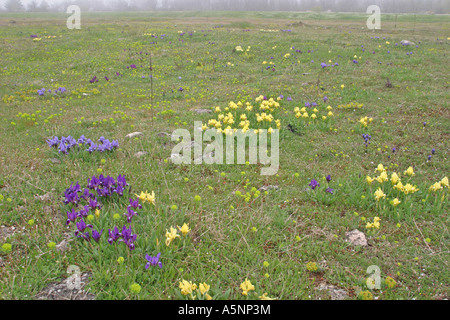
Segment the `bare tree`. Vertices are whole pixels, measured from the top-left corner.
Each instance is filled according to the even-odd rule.
[[[32,12],[36,12],[38,8],[38,4],[37,0],[34,0],[30,2],[27,6],[26,10]]]
[[[22,1],[18,0],[8,0],[5,5],[6,10],[12,12],[18,12],[26,10],[23,4]]]
[[[41,12],[45,12],[49,11],[50,7],[47,1],[46,0],[42,0],[38,8],[36,9]]]

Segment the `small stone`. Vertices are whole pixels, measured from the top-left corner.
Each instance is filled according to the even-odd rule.
[[[274,190],[278,190],[280,188],[276,185],[270,185],[266,186],[263,186],[258,189],[260,191],[266,191],[274,189]]]
[[[133,138],[138,136],[142,136],[144,134],[141,132],[132,132],[134,133],[130,133],[126,135],[126,138]]]
[[[366,246],[368,245],[367,240],[364,233],[356,229],[346,233],[345,236],[345,241],[347,241],[356,246]]]
[[[320,290],[327,290],[329,293],[331,297],[331,300],[345,300],[348,296],[347,292],[343,289],[341,289],[337,287],[332,285],[328,285],[324,283],[323,283],[317,288]]]
[[[51,200],[51,196],[50,193],[47,193],[43,195],[42,196],[38,195],[33,196],[35,197],[35,199],[39,199],[41,201],[49,201]]]
[[[61,164],[61,161],[59,159],[53,158],[49,160],[54,164]]]
[[[140,151],[136,153],[135,154],[134,156],[138,158],[142,158],[141,157],[146,155],[149,153],[145,151]]]
[[[401,43],[403,45],[414,45],[415,43],[408,40],[402,40]]]
[[[208,109],[195,109],[194,111],[198,114],[208,113],[212,113],[212,110]]]

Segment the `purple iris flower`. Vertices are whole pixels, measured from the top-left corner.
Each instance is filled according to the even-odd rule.
[[[120,175],[120,173],[117,179],[117,184],[118,186],[122,186],[123,187],[128,186],[128,182],[127,184],[126,179],[124,175]]]
[[[329,100],[326,95],[325,97],[324,95],[323,100],[325,102],[327,102]]]
[[[292,99],[289,95],[289,97],[287,97],[287,101],[292,101]]]
[[[76,222],[77,229],[75,232],[75,236],[80,237],[86,238],[85,236],[86,234],[90,235],[86,232],[86,233],[83,232],[87,229],[85,228],[93,228],[92,225],[88,224],[85,223],[83,219],[82,219],[78,222]]]
[[[88,224],[86,224],[82,218],[81,220],[76,223],[77,227],[78,230],[76,231],[83,232],[85,232],[83,231],[87,229],[85,228],[92,228],[92,225]]]
[[[328,67],[327,66],[327,64],[323,62],[320,64],[322,68]]]
[[[61,152],[65,154],[67,154],[70,148],[67,146],[66,145],[63,141],[61,141],[58,148],[59,149],[58,152],[61,153]]]
[[[135,209],[142,209],[142,205],[139,202],[139,198],[138,198],[135,200],[134,201],[131,197],[129,200],[130,204],[131,207]]]
[[[137,212],[133,211],[131,206],[130,204],[127,208],[127,213],[123,214],[126,216],[128,224],[129,222],[130,224],[134,215],[137,215]]]
[[[65,199],[64,203],[66,204],[71,203],[77,204],[78,203],[80,199],[77,193],[71,192],[67,193],[65,193]]]
[[[330,188],[328,188],[327,187],[326,192],[333,194],[334,189]]]
[[[110,141],[109,140],[105,140],[103,144],[102,145],[102,150],[105,151],[105,150],[110,151],[112,150],[112,145]]]
[[[331,176],[329,175],[327,176],[326,177],[326,181],[329,182],[331,181]]]
[[[109,188],[105,187],[101,188],[98,188],[97,191],[98,195],[103,197],[107,197],[111,195],[111,190]]]
[[[130,250],[134,250],[135,249],[135,245],[134,243],[137,237],[137,234],[132,234],[132,232],[131,225],[127,230],[126,226],[123,226],[122,233],[121,232],[122,237],[123,238],[119,240],[119,242],[123,242],[128,246]]]
[[[77,217],[77,213],[73,207],[72,210],[73,211],[68,211],[67,214],[68,220],[67,218],[66,225],[69,225],[71,221],[72,222],[76,222],[75,221]]]
[[[103,231],[103,228],[100,232],[96,230],[92,230],[92,238],[97,242],[99,242],[101,236]]]
[[[311,106],[312,105],[308,102],[305,102],[305,107],[306,107],[310,108]]]
[[[98,145],[94,143],[91,143],[88,149],[85,149],[90,153],[91,153],[96,150],[98,149]]]
[[[97,151],[102,152],[103,152],[107,149],[107,145],[103,144],[99,144],[97,147]]]
[[[81,135],[77,142],[79,143],[77,144],[84,144],[86,141],[86,137],[83,135]]]
[[[95,195],[91,193],[90,194],[89,188],[85,188],[81,196],[80,197],[80,198],[85,200],[87,201],[89,200],[90,202],[92,198],[95,198]]]
[[[118,229],[116,225],[113,230],[112,232],[110,229],[108,230],[109,236],[108,243],[111,244],[116,241],[121,237],[121,234]]]
[[[431,155],[428,155],[428,161],[430,161],[432,157]]]
[[[309,185],[312,189],[313,191],[316,187],[320,187],[320,184],[314,179],[312,179],[310,183],[309,184]]]
[[[81,188],[78,182],[78,180],[75,186],[73,186],[73,182],[70,187],[66,189],[64,193],[65,199],[64,203],[66,204],[71,203],[77,204],[78,203],[80,199],[77,193],[81,191]]]
[[[434,147],[431,151],[433,155],[434,155],[436,151],[435,151]]]
[[[58,146],[59,142],[59,138],[56,136],[52,138],[47,140],[46,141],[50,147],[54,147],[56,148]]]
[[[101,207],[101,206],[99,202],[94,198],[95,199],[90,198],[89,201],[89,208],[91,208],[93,210],[98,208],[99,210]]]
[[[103,186],[109,188],[107,189],[111,189],[112,186],[115,185],[115,180],[114,178],[109,176],[105,177],[102,175],[100,175],[99,178]]]
[[[161,253],[158,253],[157,255],[153,257],[154,256],[148,256],[150,255],[146,254],[145,259],[148,261],[146,265],[145,264],[145,269],[147,269],[151,266],[159,266],[159,268],[162,268],[162,262],[160,261],[159,260]]]
[[[97,189],[101,184],[101,182],[97,177],[93,176],[92,179],[89,179],[88,177],[88,188],[92,190],[93,189]]]
[[[78,217],[81,218],[87,217],[90,209],[89,206],[86,205],[85,207],[78,212]]]
[[[123,194],[124,188],[121,186],[117,186],[114,191],[120,196],[124,195]]]

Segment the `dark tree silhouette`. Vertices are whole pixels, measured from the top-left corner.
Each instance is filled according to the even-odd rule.
[[[8,0],[5,5],[5,9],[8,11],[13,12],[18,12],[26,10],[23,4],[22,1],[18,0]]]

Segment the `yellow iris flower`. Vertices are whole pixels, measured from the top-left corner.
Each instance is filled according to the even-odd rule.
[[[255,290],[255,288],[251,283],[249,279],[248,281],[247,277],[244,282],[240,284],[240,288],[241,288],[243,292],[241,293],[246,296],[247,296],[249,291]]]

